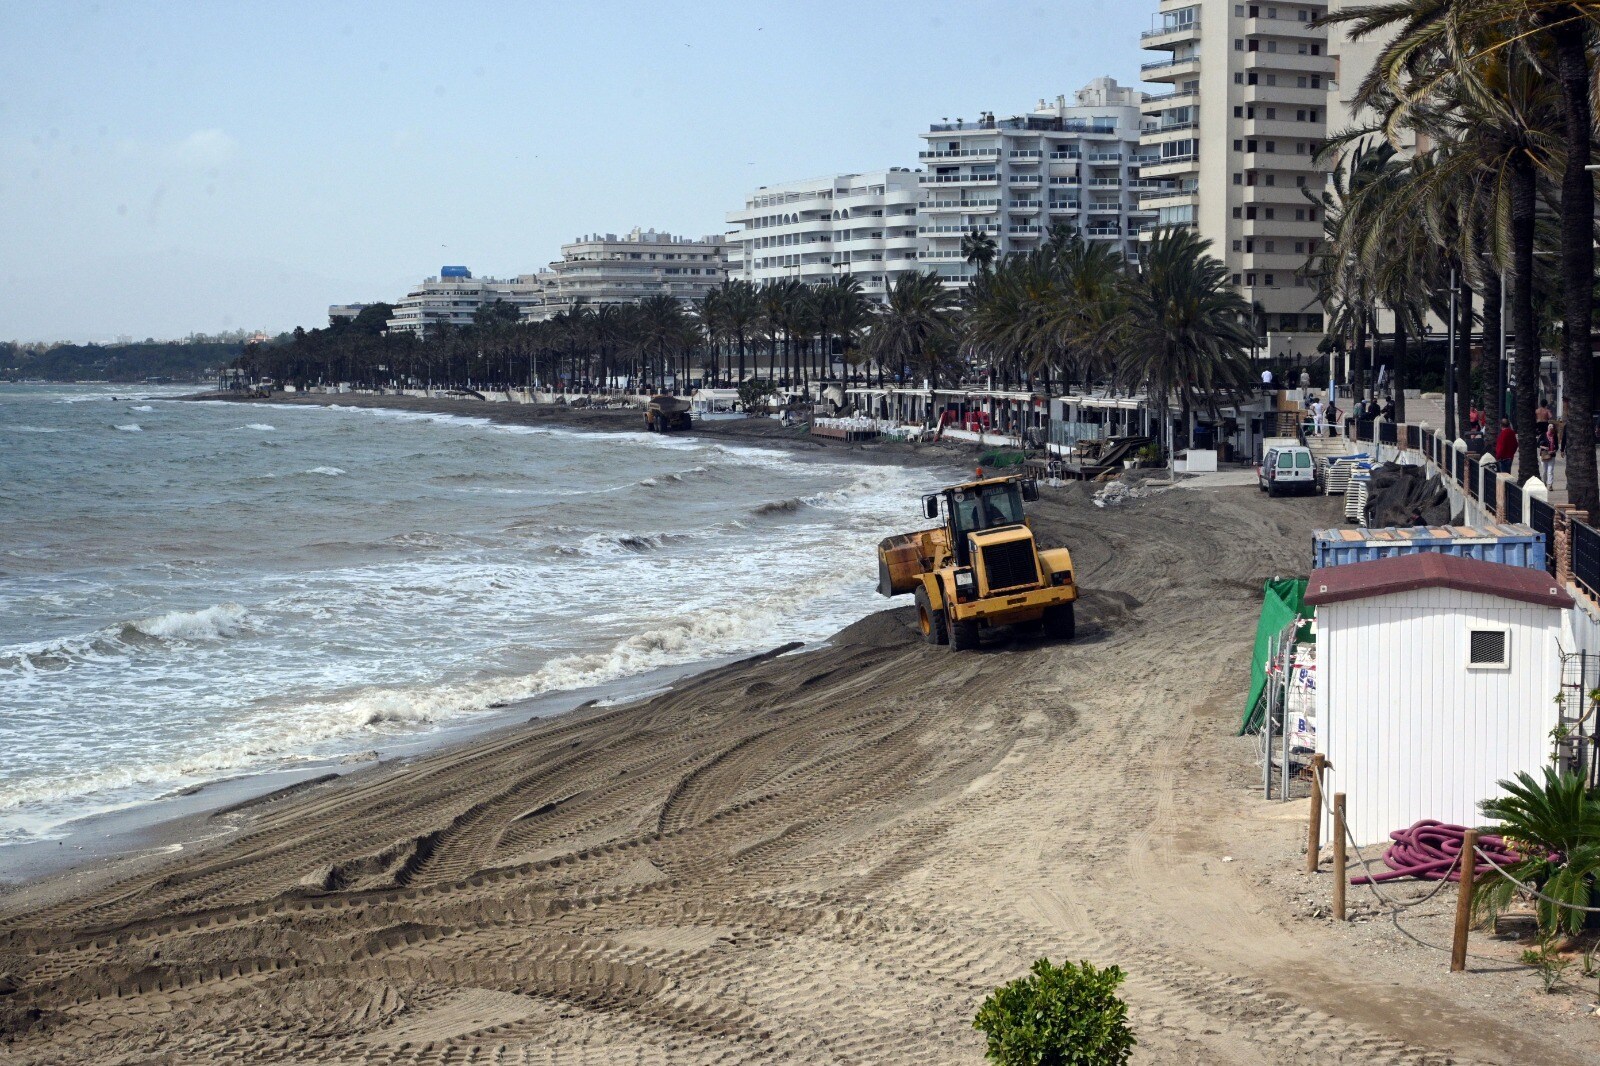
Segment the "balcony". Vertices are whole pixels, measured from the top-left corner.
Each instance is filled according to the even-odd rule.
[[[1036,238],[1041,232],[1041,227],[1037,225],[1013,225],[1008,227],[1008,233],[1013,237],[1023,239],[1029,239]]]
[[[1300,21],[1296,19],[1254,17],[1245,19],[1243,25],[1245,36],[1258,38],[1275,37],[1303,41],[1325,42],[1328,35],[1327,27],[1316,27],[1309,21]]]
[[[1119,227],[1090,227],[1083,232],[1091,239],[1120,239],[1125,235]]]
[[[1160,139],[1163,135],[1184,133],[1195,130],[1199,127],[1198,119],[1179,122],[1155,123],[1141,127],[1141,141],[1147,144],[1160,143]]]
[[[1080,202],[1075,200],[1051,200],[1048,204],[1050,211],[1078,211],[1080,207]]]
[[[1198,165],[1198,151],[1180,155],[1163,156],[1159,163],[1141,165],[1140,171],[1141,176],[1149,178],[1170,178],[1196,170]]]
[[[1282,108],[1289,113],[1289,118],[1270,119],[1263,117],[1243,120],[1242,136],[1253,138],[1272,138],[1280,141],[1300,139],[1321,141],[1325,137],[1326,125],[1325,121],[1314,122],[1293,120],[1294,109]],[[1323,109],[1318,109],[1319,115]]]
[[[1121,204],[1116,202],[1091,202],[1088,206],[1087,210],[1090,215],[1103,214],[1121,214],[1123,209]]]
[[[998,174],[976,174],[958,175],[920,175],[918,181],[923,184],[972,184],[997,183],[999,179]]]
[[[1200,21],[1197,8],[1192,8],[1185,12],[1192,17],[1182,20],[1172,19],[1140,34],[1140,48],[1153,50],[1173,47],[1182,42],[1195,39],[1199,35]]]
[[[957,212],[988,212],[996,210],[1000,201],[996,199],[955,200],[938,200],[924,201],[919,205],[921,210],[933,213],[950,211]]]
[[[1121,178],[1091,178],[1087,185],[1092,188],[1098,187],[1103,188],[1121,188],[1123,183]]]
[[[1092,153],[1088,155],[1087,162],[1093,165],[1108,165],[1119,164],[1123,159],[1122,153]]]
[[[1038,186],[1043,180],[1039,174],[1016,174],[1009,177],[1008,183],[1015,186]]]
[[[1248,52],[1248,69],[1287,72],[1298,74],[1320,74],[1326,77],[1331,75],[1333,68],[1332,57],[1325,55],[1313,55],[1282,51],[1272,52],[1264,51]]]
[[[919,151],[918,159],[975,158],[985,158],[998,159],[1000,152],[998,147],[984,148],[958,149],[952,150],[929,150]]]
[[[1035,149],[1036,150],[1013,150],[1009,152],[1009,158],[1013,164],[1028,164],[1037,163],[1043,158],[1043,151]]]
[[[1141,79],[1145,81],[1158,82],[1197,74],[1199,69],[1199,56],[1187,56],[1185,57],[1174,57],[1141,65]]]
[[[1008,204],[1008,209],[1012,211],[1029,212],[1036,212],[1042,207],[1042,201],[1035,199],[1025,199],[1021,200],[1011,200]]]
[[[1199,89],[1180,89],[1175,91],[1159,95],[1147,96],[1140,104],[1141,110],[1150,111],[1160,111],[1172,106],[1180,106],[1198,103]]]
[[[948,234],[958,236],[965,235],[976,230],[980,232],[996,234],[1000,231],[999,225],[994,223],[983,223],[968,225],[934,225],[918,227],[918,234],[933,236]]]
[[[1242,165],[1248,170],[1290,171],[1326,173],[1332,170],[1330,166],[1316,162],[1313,153],[1298,154],[1292,151],[1286,152],[1280,149],[1286,146],[1280,144],[1278,151],[1271,152],[1261,151],[1242,153]]]
[[[1062,151],[1052,151],[1049,155],[1050,161],[1073,161],[1081,159],[1081,152],[1076,150],[1066,150]]]
[[[1317,107],[1325,110],[1328,103],[1327,78],[1322,79],[1320,88],[1310,87],[1308,75],[1308,86],[1303,87],[1293,84],[1282,84],[1274,85],[1260,84],[1243,86],[1243,103],[1299,107]]]

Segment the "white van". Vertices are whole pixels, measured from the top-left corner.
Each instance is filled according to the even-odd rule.
[[[1315,494],[1317,488],[1315,465],[1310,449],[1298,444],[1268,446],[1258,467],[1258,484],[1261,490],[1273,496],[1289,493]]]

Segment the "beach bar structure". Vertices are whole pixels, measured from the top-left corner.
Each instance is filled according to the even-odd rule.
[[[1318,661],[1316,749],[1329,761],[1324,794],[1346,793],[1350,830],[1358,844],[1383,843],[1391,832],[1426,818],[1468,826],[1484,822],[1478,804],[1501,793],[1497,783],[1521,771],[1536,772],[1552,758],[1551,732],[1558,724],[1563,622],[1574,601],[1545,570],[1438,553],[1397,556],[1316,568],[1311,572],[1303,602],[1316,608]],[[1324,839],[1331,840],[1332,827],[1325,811]]]

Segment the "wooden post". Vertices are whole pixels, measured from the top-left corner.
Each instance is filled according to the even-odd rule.
[[[1322,788],[1322,774],[1326,758],[1321,754],[1313,754],[1311,762],[1311,811],[1308,823],[1306,873],[1315,873],[1319,865],[1321,840]]]
[[[1335,794],[1334,798],[1332,831],[1334,835],[1333,846],[1334,850],[1333,871],[1336,877],[1333,890],[1333,903],[1335,920],[1346,921],[1347,858],[1346,849],[1346,795],[1341,792]]]
[[[1478,831],[1469,828],[1465,833],[1461,852],[1459,869],[1460,883],[1451,952],[1450,972],[1462,972],[1466,970],[1467,947],[1473,899]]]

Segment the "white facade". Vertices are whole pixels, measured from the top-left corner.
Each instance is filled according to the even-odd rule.
[[[1501,794],[1497,782],[1520,771],[1535,772],[1550,761],[1560,679],[1559,643],[1565,611],[1479,592],[1433,587],[1317,606],[1318,675],[1317,748],[1330,762],[1324,791],[1346,793],[1348,825],[1359,844],[1382,843],[1390,832],[1427,818],[1468,826],[1484,823],[1478,802]],[[1498,630],[1507,633],[1507,666],[1497,668],[1469,665],[1469,641],[1472,630]],[[1325,818],[1324,839],[1333,838]]]
[[[468,276],[443,276],[427,278],[397,303],[387,325],[390,332],[410,332],[420,335],[442,323],[460,328],[472,325],[475,312],[481,307],[502,299],[516,306],[525,318],[542,304],[545,286],[539,275],[520,275],[513,279],[475,278]]]
[[[1141,48],[1166,54],[1141,66],[1142,80],[1167,86],[1163,94],[1146,98],[1143,150],[1161,161],[1144,169],[1144,177],[1175,183],[1172,188],[1147,192],[1143,206],[1156,209],[1160,225],[1193,225],[1227,267],[1242,296],[1265,313],[1268,332],[1297,335],[1279,343],[1310,352],[1321,335],[1323,317],[1312,288],[1297,275],[1322,235],[1320,209],[1305,194],[1321,195],[1329,168],[1314,159],[1326,137],[1334,63],[1327,50],[1328,30],[1313,21],[1328,10],[1327,2],[1236,3],[1231,0],[1161,0],[1155,26],[1141,36]]]
[[[539,305],[528,312],[528,318],[545,319],[580,302],[593,306],[637,303],[650,296],[671,295],[686,303],[701,298],[724,279],[724,251],[720,235],[692,238],[636,228],[627,234],[593,234],[561,246],[561,259],[550,264],[549,272],[538,275],[544,282],[544,296]]]
[[[994,237],[1000,255],[1039,248],[1055,224],[1068,223],[1090,240],[1107,241],[1128,257],[1137,256],[1139,228],[1156,216],[1141,205],[1140,196],[1158,186],[1144,170],[1145,159],[1140,148],[1140,105],[1144,94],[1103,76],[1076,93],[1070,105],[1063,95],[1052,104],[1042,100],[1032,113],[998,120],[986,112],[976,121],[939,122],[920,135],[927,143],[919,155],[927,170],[921,180],[919,232],[924,239],[923,266],[937,271],[950,285],[964,285],[974,272],[961,253],[961,236],[976,229]]]
[[[918,270],[918,173],[903,167],[863,173],[838,175],[761,187],[747,197],[743,207],[726,215],[731,226],[725,241],[728,252],[727,277],[757,284],[794,278],[810,284],[842,276],[856,276],[867,294],[880,299],[899,276]]]

